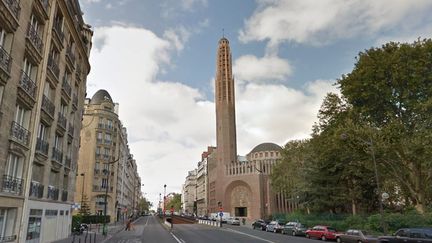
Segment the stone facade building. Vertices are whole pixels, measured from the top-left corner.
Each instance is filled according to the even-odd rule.
[[[201,161],[198,163],[196,180],[197,188],[197,200],[196,204],[197,210],[197,215],[200,216],[204,216],[208,214],[208,189],[207,191],[208,185],[208,162],[209,158],[215,149],[215,147],[208,147],[207,151],[203,152],[201,157]]]
[[[197,176],[197,170],[195,169],[196,170],[189,171],[184,186],[183,184],[182,195],[182,205],[183,213],[184,213],[188,215],[192,215],[196,213],[197,189]]]
[[[79,133],[81,126],[81,118],[86,90],[86,78],[90,70],[89,57],[93,32],[88,25],[84,23],[78,0],[1,0],[0,5],[0,172],[1,176],[0,187],[0,239],[20,242],[48,242],[66,237],[70,233],[71,221],[71,206],[74,196],[76,168],[79,144]]]
[[[81,146],[79,152],[78,173],[81,177],[76,182],[76,187],[75,202],[87,203],[90,208],[90,214],[104,215],[106,207],[106,215],[109,215],[112,222],[124,219],[129,215],[133,213],[140,194],[140,188],[141,182],[137,172],[136,162],[130,152],[128,146],[126,129],[122,125],[118,116],[118,105],[113,102],[108,92],[104,90],[99,90],[86,103],[82,122],[83,126],[81,130]]]

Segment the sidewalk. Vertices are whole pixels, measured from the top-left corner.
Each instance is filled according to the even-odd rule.
[[[102,235],[102,225],[98,226],[94,225],[93,224],[89,232],[85,232],[81,235],[71,235],[67,238],[62,239],[57,241],[53,241],[52,243],[94,243],[92,242],[98,243],[102,243],[109,239],[114,235],[125,228],[124,224],[120,222],[116,222],[118,223],[112,223],[107,226],[108,230],[107,232],[107,236]]]

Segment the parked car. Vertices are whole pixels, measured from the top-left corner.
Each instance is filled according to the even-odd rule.
[[[341,234],[336,231],[336,229],[329,226],[325,226],[317,225],[319,226],[315,226],[311,229],[306,230],[306,237],[309,238],[317,238],[322,240],[325,241],[329,239],[334,240],[336,240],[336,235],[339,234]]]
[[[285,224],[284,228],[282,231],[283,234],[288,234],[294,236],[305,236],[305,232],[306,232],[307,228],[306,226],[298,222],[287,222],[289,223]]]
[[[239,218],[238,218],[231,217],[227,219],[227,224],[234,225],[240,225],[240,221]]]
[[[271,221],[268,225],[267,223],[266,230],[268,232],[273,232],[275,233],[282,232],[283,228],[284,228],[285,222],[281,221],[277,221],[277,220],[275,221]]]
[[[384,236],[377,238],[380,243],[417,243],[421,242],[424,243],[428,243],[432,242],[432,228],[402,228],[404,229],[400,229],[392,236]]]
[[[266,230],[266,227],[269,222],[270,221],[266,221],[262,219],[260,219],[256,220],[256,221],[252,223],[252,227],[253,229],[257,229]]]
[[[378,239],[376,236],[368,235],[367,232],[360,230],[354,229],[350,229],[345,232],[346,233],[338,234],[336,237],[336,241],[339,243],[376,243]]]

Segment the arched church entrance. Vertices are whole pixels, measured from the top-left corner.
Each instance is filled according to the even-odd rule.
[[[249,185],[243,181],[233,181],[227,188],[227,194],[229,197],[228,201],[230,202],[230,212],[232,216],[239,217],[247,217],[251,214],[252,196],[252,192]]]

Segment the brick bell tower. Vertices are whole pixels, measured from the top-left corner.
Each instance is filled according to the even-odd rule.
[[[232,73],[232,58],[228,39],[224,37],[219,40],[217,55],[215,87],[216,120],[217,159],[217,163],[219,167],[226,168],[224,166],[237,161],[236,134],[235,107],[235,100],[234,79]]]

